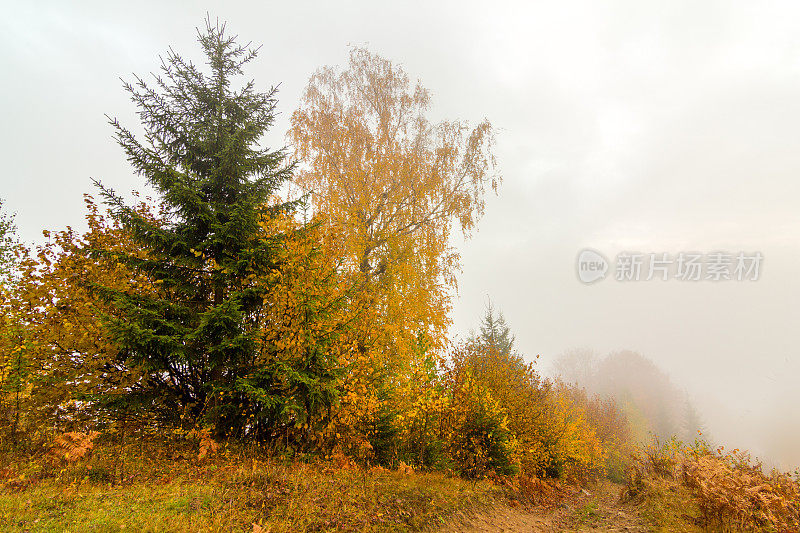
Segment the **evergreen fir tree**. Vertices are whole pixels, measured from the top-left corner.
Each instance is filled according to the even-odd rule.
[[[500,356],[507,357],[514,353],[514,347],[515,337],[512,333],[501,311],[496,313],[490,299],[486,306],[479,333],[475,340],[482,345],[494,349]]]
[[[117,194],[97,182],[117,219],[146,253],[125,255],[119,259],[154,282],[158,295],[135,294],[95,287],[118,311],[105,319],[120,349],[119,366],[144,372],[145,380],[122,398],[112,399],[119,404],[159,405],[194,420],[213,424],[218,435],[268,435],[289,421],[286,414],[300,406],[321,410],[333,400],[331,365],[317,354],[296,367],[270,357],[270,346],[257,348],[269,272],[280,270],[277,251],[282,235],[266,234],[262,221],[297,207],[292,203],[268,206],[270,198],[292,175],[283,149],[271,150],[261,146],[259,141],[274,121],[277,89],[257,93],[253,80],[236,89],[234,83],[257,52],[226,34],[225,26],[207,20],[204,31],[198,29],[198,40],[206,56],[210,75],[170,49],[152,86],[140,78],[124,85],[136,106],[145,132],[144,143],[115,119],[110,120],[119,143],[135,171],[159,192],[167,213],[165,222],[153,222],[125,204]]]
[[[14,214],[10,214],[4,213],[4,200],[0,197],[0,284],[7,287],[10,286],[16,273],[17,261],[17,252],[20,246],[16,237],[16,226],[14,222]]]

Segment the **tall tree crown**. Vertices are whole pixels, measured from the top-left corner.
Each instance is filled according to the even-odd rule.
[[[312,74],[299,107],[292,115],[290,137],[299,165],[295,181],[310,196],[312,209],[342,238],[348,268],[362,276],[369,287],[370,307],[378,310],[378,330],[399,332],[395,339],[376,342],[385,346],[385,352],[410,352],[417,333],[423,332],[434,349],[443,347],[455,277],[459,267],[459,255],[451,245],[451,235],[456,226],[468,234],[483,213],[485,192],[496,189],[500,179],[493,156],[494,130],[486,119],[473,128],[463,121],[430,121],[430,93],[419,83],[414,84],[401,66],[363,48],[353,48],[345,69],[325,67]]]
[[[198,40],[206,56],[209,74],[170,50],[162,61],[160,76],[155,74],[152,86],[136,75],[134,83],[123,84],[138,108],[138,114],[146,133],[143,143],[115,119],[111,120],[117,137],[135,171],[160,193],[168,212],[168,227],[158,232],[106,191],[119,213],[148,245],[160,251],[177,250],[187,256],[195,251],[201,251],[218,262],[225,258],[225,250],[258,231],[258,212],[270,197],[291,174],[291,168],[285,164],[285,150],[272,150],[260,146],[261,137],[273,123],[276,103],[274,87],[265,93],[256,92],[253,80],[236,89],[234,83],[243,72],[243,67],[256,57],[257,50],[236,44],[236,36],[227,36],[224,24],[213,24],[207,19],[205,32],[198,31]]]

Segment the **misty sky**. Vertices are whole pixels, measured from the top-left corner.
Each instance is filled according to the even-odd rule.
[[[158,58],[170,46],[187,57],[200,59],[194,31],[207,12],[228,22],[229,30],[264,47],[249,72],[261,88],[280,83],[280,118],[268,141],[282,146],[289,117],[311,72],[322,65],[344,65],[350,44],[362,44],[398,63],[433,92],[433,116],[477,121],[487,116],[499,130],[497,153],[505,181],[472,239],[460,245],[464,268],[454,312],[454,332],[464,333],[477,324],[487,295],[502,310],[516,334],[518,348],[529,356],[540,354],[544,372],[560,351],[588,346],[602,353],[627,347],[651,358],[696,400],[714,437],[800,466],[800,208],[800,6],[794,3],[676,2],[564,2],[503,4],[345,2],[341,3],[267,2],[175,2],[12,2],[3,0],[0,24],[0,96],[2,108],[0,195],[16,213],[20,236],[29,244],[40,239],[41,229],[84,228],[82,196],[95,177],[120,191],[145,188],[130,170],[103,114],[117,116],[125,125],[136,126],[134,109],[118,79],[157,70]],[[621,250],[676,254],[683,251],[760,251],[765,257],[757,282],[602,281],[590,286],[578,282],[574,266],[578,252],[588,246],[612,258]]]

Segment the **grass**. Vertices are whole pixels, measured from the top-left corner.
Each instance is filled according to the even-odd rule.
[[[689,490],[681,483],[675,480],[655,479],[648,482],[644,492],[635,500],[639,503],[640,515],[652,525],[654,531],[669,532],[699,532],[704,530],[698,526],[700,514],[697,502],[692,496]]]
[[[64,487],[51,483],[44,483],[20,493],[0,495],[0,523],[3,531],[93,531],[104,532],[128,529],[134,531],[191,531],[212,530],[218,522],[220,507],[213,486],[198,484],[172,484],[161,486],[138,485],[127,487],[105,488],[93,486]]]
[[[599,508],[599,503],[596,501],[592,501],[574,510],[575,514],[578,521],[582,523],[594,521],[593,520],[597,517]]]
[[[150,531],[258,531],[283,532],[322,531],[418,531],[443,525],[461,515],[485,508],[504,497],[502,489],[487,482],[474,483],[436,473],[404,474],[396,471],[364,470],[328,462],[293,460],[251,452],[229,450],[205,462],[200,462],[187,450],[157,448],[134,453],[101,446],[90,459],[80,464],[57,467],[40,460],[26,463],[21,458],[0,470],[6,474],[0,478],[0,531]]]

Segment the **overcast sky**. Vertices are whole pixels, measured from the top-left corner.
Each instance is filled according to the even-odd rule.
[[[518,349],[530,356],[540,354],[544,372],[561,351],[588,346],[602,353],[627,347],[650,357],[697,401],[711,431],[718,439],[800,466],[800,279],[800,7],[791,2],[647,2],[449,3],[319,2],[174,2],[3,2],[0,23],[0,97],[2,108],[0,195],[16,213],[20,236],[32,244],[44,228],[83,227],[82,193],[90,191],[92,176],[121,191],[143,188],[114,142],[104,113],[135,125],[134,110],[118,80],[153,71],[167,47],[199,59],[194,30],[207,13],[227,21],[231,31],[264,47],[249,73],[262,88],[280,83],[280,119],[268,140],[282,145],[289,117],[311,72],[322,65],[344,65],[350,44],[362,44],[398,63],[433,92],[435,116],[477,121],[487,116],[499,130],[497,153],[505,180],[498,197],[488,200],[486,214],[473,238],[460,246],[464,269],[453,315],[455,332],[465,332],[477,324],[487,295],[502,310],[516,334]],[[618,252],[761,252],[764,257],[758,282],[615,281],[613,270],[606,279],[587,286],[576,277],[576,256],[587,246],[613,260]]]

